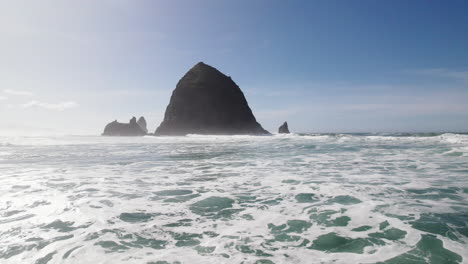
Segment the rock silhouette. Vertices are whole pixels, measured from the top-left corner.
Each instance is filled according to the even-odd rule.
[[[278,132],[279,133],[290,133],[287,122],[285,122],[279,127]]]
[[[241,90],[231,78],[225,75],[213,67],[200,62],[189,70],[178,83],[171,97],[165,113],[164,119],[156,131],[154,135],[175,135],[198,134],[215,134],[222,135],[249,134],[253,135],[264,134],[269,134],[256,120]]]
[[[107,136],[142,136],[147,134],[138,124],[135,117],[131,117],[133,118],[128,122],[130,123],[120,123],[116,120],[106,125],[106,126],[102,135]]]
[[[147,124],[147,123],[144,117],[142,116],[138,119],[137,123],[146,135],[148,133]]]

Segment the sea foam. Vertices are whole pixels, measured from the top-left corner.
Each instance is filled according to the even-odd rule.
[[[468,258],[466,250],[468,221],[468,135],[446,134],[329,134],[254,136],[224,136],[190,135],[186,137],[143,137],[127,138],[80,136],[32,137],[0,137],[0,263],[285,263],[404,263],[410,257],[429,263],[461,263]]]

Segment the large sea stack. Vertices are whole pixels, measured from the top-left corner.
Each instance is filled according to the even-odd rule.
[[[213,67],[200,62],[188,71],[178,83],[171,97],[165,113],[164,119],[154,134],[159,135],[176,135],[199,134],[238,135],[244,134],[252,135],[269,134],[256,120],[241,90],[231,78],[225,75]]]
[[[106,126],[102,135],[105,136],[142,136],[147,134],[140,126],[137,122],[135,117],[134,117],[128,122],[130,123],[120,123],[116,120],[106,125]]]

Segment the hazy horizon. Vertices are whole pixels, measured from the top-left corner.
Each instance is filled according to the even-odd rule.
[[[234,2],[204,1],[83,1],[7,1],[0,3],[0,116],[0,135],[68,134],[83,135],[99,135],[107,123],[116,119],[125,123],[133,116],[146,118],[151,133],[162,121],[171,94],[180,78],[197,62],[202,61],[231,76],[243,91],[255,116],[265,129],[274,132],[286,120],[294,133],[406,132],[468,132],[468,59],[466,30],[468,1],[361,1],[357,2],[339,1],[238,1]]]

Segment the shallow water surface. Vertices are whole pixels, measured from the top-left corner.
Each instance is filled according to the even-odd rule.
[[[204,136],[121,138],[65,136],[57,137],[0,137],[0,263],[280,263],[468,263],[468,135],[458,134],[374,134],[279,135],[261,137],[241,136]]]

